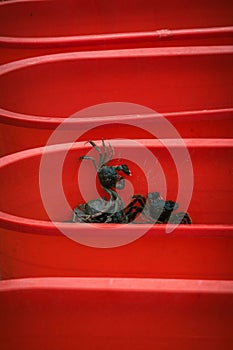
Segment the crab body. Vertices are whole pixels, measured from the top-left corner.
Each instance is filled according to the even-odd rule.
[[[73,222],[86,223],[129,223],[133,221],[138,214],[143,210],[143,206],[141,204],[141,197],[133,197],[130,203],[125,207],[122,201],[119,196],[114,199],[107,201],[103,198],[92,200],[84,204],[81,204],[76,207],[73,212]],[[143,202],[143,197],[141,196]]]
[[[98,177],[100,182],[102,186],[108,189],[116,187],[116,185],[119,180],[119,176],[115,168],[116,167],[104,165],[100,169],[97,173],[98,173]]]

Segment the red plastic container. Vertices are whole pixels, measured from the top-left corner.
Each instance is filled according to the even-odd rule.
[[[100,0],[88,3],[83,0],[60,0],[54,1],[39,0],[17,1],[1,2],[0,7],[0,21],[1,25],[0,36],[0,64],[22,58],[54,53],[87,50],[164,46],[213,45],[228,45],[233,43],[233,24],[232,20],[233,6],[229,1],[204,1],[198,0],[193,2],[176,0],[172,1],[130,0],[124,1],[114,0],[110,2],[106,0]]]
[[[1,334],[0,338],[2,347],[6,350],[24,349],[29,350],[33,349],[38,350],[45,349],[72,350],[77,347],[81,349],[147,349],[172,350],[177,349],[204,350],[231,349],[233,345],[232,329],[233,315],[233,281],[178,280],[118,278],[31,278],[0,282],[0,297],[1,309],[0,318]]]
[[[85,52],[53,55],[14,62],[1,67],[0,84],[0,114],[1,122],[0,147],[2,155],[12,153],[21,150],[45,145],[49,137],[61,122],[82,109],[98,104],[114,102],[124,102],[142,105],[162,114],[173,124],[182,137],[231,138],[233,129],[232,104],[233,54],[233,47],[224,47],[194,47],[184,48],[138,49],[114,51]],[[120,137],[135,138],[148,138],[153,137],[142,128],[135,133],[135,129],[124,124],[128,122],[134,125],[138,118],[138,111],[133,115],[123,117],[124,127],[122,127],[122,117],[118,116],[116,112],[111,111],[113,116],[103,115],[89,115],[90,119],[77,117],[61,138],[62,142],[70,142],[74,134],[78,129],[80,135],[78,140]],[[145,126],[153,125],[154,120],[152,115],[143,118]],[[169,133],[165,133],[165,138],[171,137]],[[55,143],[60,142],[59,137]],[[119,129],[114,123],[118,123]]]
[[[167,233],[167,225],[154,225],[150,226],[142,224],[121,225],[113,224],[75,224],[63,222],[72,219],[72,210],[78,203],[97,198],[95,190],[95,175],[92,162],[77,162],[78,157],[88,152],[92,148],[82,142],[71,145],[60,145],[50,146],[47,160],[48,184],[44,186],[40,165],[43,148],[25,151],[2,158],[0,175],[1,191],[1,205],[0,262],[2,277],[7,278],[43,276],[93,276],[178,278],[221,279],[229,280],[233,278],[232,252],[233,246],[233,231],[231,210],[232,194],[232,172],[233,140],[228,140],[185,139],[185,144],[190,154],[190,159],[182,158],[176,166],[167,148],[157,140],[137,140],[136,144],[130,145],[125,141],[111,141],[116,155],[112,161],[115,165],[123,162],[129,165],[133,176],[129,178],[131,186],[128,181],[126,187],[120,194],[127,204],[132,193],[140,193],[146,195],[148,191],[148,182],[152,185],[149,191],[159,191],[165,198],[179,201],[180,210],[185,210],[184,204],[191,186],[189,180],[190,162],[192,162],[194,178],[194,186],[188,211],[193,221],[193,225],[178,225],[172,232]],[[135,159],[143,158],[145,151],[158,158],[166,178],[167,196],[163,192],[163,176],[154,169],[155,164],[144,160],[142,168],[135,163]],[[61,202],[58,187],[57,175],[61,157],[65,155],[68,146],[71,147],[65,159],[62,171],[62,183],[64,194],[70,206],[69,211]],[[95,244],[90,245],[85,243],[87,238],[97,244],[109,238],[117,240],[122,237],[124,244],[109,248],[105,243],[101,246],[106,248],[97,248]],[[177,140],[167,140],[171,152],[182,152]],[[78,237],[78,241],[70,239],[60,231],[68,228],[74,237]],[[45,200],[46,196],[52,206],[52,216],[54,223],[50,222],[51,212]],[[179,199],[177,200],[180,183],[184,184],[184,189]],[[80,180],[81,165],[84,166],[84,177]],[[105,193],[96,186],[101,196]],[[181,180],[177,175],[178,168],[181,173]],[[87,191],[84,197],[83,191]]]

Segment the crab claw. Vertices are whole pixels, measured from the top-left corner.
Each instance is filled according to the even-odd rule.
[[[122,171],[127,175],[132,176],[130,171],[127,165],[123,164],[125,165],[122,165],[120,166]]]
[[[117,183],[116,184],[116,189],[124,189],[125,183],[125,181],[123,177],[120,177]]]

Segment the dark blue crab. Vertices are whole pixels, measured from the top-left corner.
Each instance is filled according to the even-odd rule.
[[[151,223],[162,224],[166,223],[177,224],[191,224],[192,222],[189,214],[185,212],[181,212],[173,213],[178,207],[178,203],[170,200],[163,200],[158,192],[150,192],[147,196],[147,201],[145,197],[144,198],[143,205],[142,213],[143,223]]]
[[[120,171],[129,176],[132,174],[126,164],[114,166],[109,166],[108,163],[113,157],[113,150],[111,145],[109,142],[109,147],[110,151],[108,155],[106,144],[102,138],[103,152],[93,141],[89,140],[88,143],[90,143],[99,154],[98,163],[96,161],[93,157],[87,156],[81,156],[77,159],[82,160],[91,160],[97,172],[100,183],[102,187],[110,196],[116,197],[114,189],[120,189],[124,188],[124,178],[117,173]]]

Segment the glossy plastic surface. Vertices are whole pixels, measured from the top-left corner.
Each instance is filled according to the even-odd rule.
[[[53,220],[59,222],[57,228],[50,222],[42,202],[39,184],[39,167],[43,148],[31,150],[1,158],[1,246],[0,256],[3,278],[39,276],[125,276],[224,279],[233,279],[232,251],[233,245],[233,231],[231,210],[232,194],[232,159],[233,153],[232,140],[221,140],[191,139],[185,141],[192,163],[194,175],[194,189],[188,210],[194,223],[187,226],[180,225],[170,234],[166,233],[166,225],[155,225],[147,228],[144,236],[129,244],[113,248],[96,248],[80,244],[64,236],[58,229],[69,226],[74,235],[89,236],[95,241],[111,234],[115,225],[101,225],[97,235],[95,225],[63,223],[72,219],[72,208],[84,201],[78,186],[79,163],[76,159],[89,151],[90,147],[82,142],[73,145],[66,156],[62,172],[62,180],[64,193],[70,205],[70,210],[64,210],[58,199],[56,191],[49,193],[56,178],[56,170],[52,170],[64,152],[65,146],[51,146],[48,159],[50,166],[48,173],[49,184],[45,189],[47,194],[53,199]],[[114,148],[122,157],[112,160],[112,164],[120,164],[127,151],[138,157],[142,151],[140,145],[149,150],[158,158],[166,177],[167,187],[167,199],[177,199],[178,181],[176,168],[167,149],[157,140],[138,140],[139,144],[129,147],[125,141],[111,141]],[[145,161],[142,170],[135,163],[127,161],[133,175],[130,179],[134,193],[148,194],[148,181],[154,184],[152,190],[162,192],[160,175],[150,172],[154,165]],[[90,184],[90,176],[93,172],[93,163],[85,162],[85,175],[82,186],[88,190],[85,201],[96,198],[94,181]],[[131,238],[143,225],[121,225],[121,234]],[[127,204],[130,200],[129,185],[120,194]],[[184,180],[187,175],[188,164],[182,159],[182,175]],[[185,192],[179,201],[180,210],[184,210]],[[178,151],[176,140],[169,141],[170,148]],[[98,186],[97,181],[97,187],[101,196],[105,194]],[[147,181],[145,174],[150,174]]]
[[[1,67],[0,84],[1,93],[0,98],[0,114],[1,122],[0,147],[2,155],[29,148],[45,145],[49,137],[62,120],[85,108],[101,103],[120,102],[139,104],[153,109],[166,117],[183,137],[227,138],[232,137],[233,124],[232,109],[233,49],[229,46],[223,47],[207,47],[171,48],[89,52],[64,54],[41,57],[15,62]],[[90,115],[91,119],[77,117],[70,129],[66,129],[64,142],[70,142],[71,136],[77,128],[80,135],[80,140],[120,137],[135,138],[153,138],[149,133],[124,124],[128,122],[134,125],[138,118],[138,114],[123,117],[124,126],[122,127],[122,117],[111,111],[114,117]],[[145,126],[150,126],[154,121],[153,116],[144,117]],[[168,132],[164,137],[171,138]],[[55,140],[59,143],[59,137]]]
[[[17,1],[1,2],[0,7],[0,21],[1,25],[0,36],[0,64],[22,58],[54,53],[74,51],[142,47],[204,45],[228,45],[233,43],[233,23],[232,18],[233,8],[231,3],[226,0],[222,1],[198,0],[190,4],[189,0],[184,1],[178,0],[173,1],[151,0],[114,0],[110,2],[106,0],[93,1],[88,3],[84,0],[63,0],[53,1],[39,0],[32,1]]]
[[[145,349],[172,350],[177,349],[204,350],[231,349],[233,345],[232,327],[233,317],[233,281],[177,280],[150,279],[80,278],[56,278],[0,281],[0,296],[1,308],[0,319],[1,333],[0,340],[4,350],[31,349],[39,350],[44,349],[72,350],[77,347],[84,350],[95,349]]]

